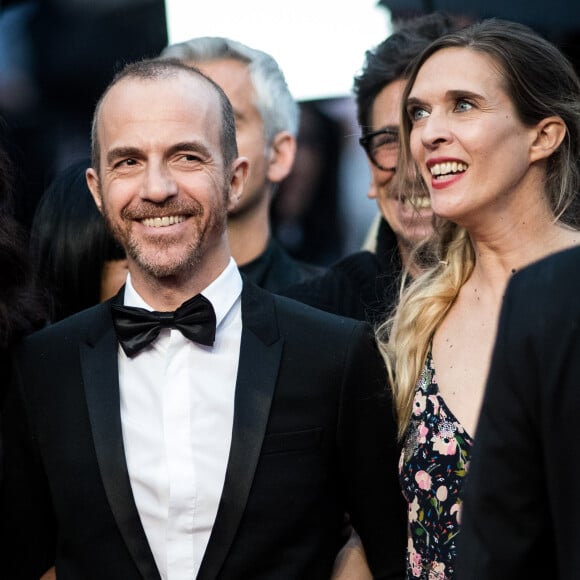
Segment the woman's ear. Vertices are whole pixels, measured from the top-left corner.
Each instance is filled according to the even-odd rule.
[[[295,158],[297,145],[296,140],[288,131],[281,131],[275,135],[271,147],[269,163],[267,175],[269,181],[273,183],[279,183],[288,176],[293,166]]]
[[[552,116],[542,120],[534,127],[535,137],[531,145],[530,154],[530,158],[532,162],[550,157],[560,145],[565,137],[567,130],[565,123],[559,116]]]

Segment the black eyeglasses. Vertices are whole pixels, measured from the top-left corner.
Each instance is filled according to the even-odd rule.
[[[359,138],[359,142],[365,151],[368,157],[373,164],[381,170],[393,172],[396,171],[396,160],[399,149],[399,133],[397,129],[384,128],[367,134]]]

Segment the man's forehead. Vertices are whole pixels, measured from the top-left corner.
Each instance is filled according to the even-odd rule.
[[[221,109],[219,99],[211,84],[200,83],[193,77],[193,83],[176,82],[176,77],[151,79],[131,78],[123,79],[113,87],[102,104],[97,122],[98,140],[103,160],[106,158],[110,149],[128,149],[159,150],[170,147],[177,143],[202,142],[218,146],[221,141]]]
[[[213,86],[205,78],[191,74],[186,71],[177,76],[153,78],[127,77],[122,79],[110,89],[104,97],[100,107],[98,123],[102,123],[112,116],[139,117],[144,119],[176,115],[197,117],[201,115],[206,116],[221,115],[221,109],[219,95]]]
[[[217,102],[219,99],[218,95],[213,86],[208,79],[198,74],[194,71],[189,72],[184,70],[172,72],[162,76],[148,77],[130,76],[120,79],[116,84],[111,87],[104,100],[110,99],[111,96],[128,95],[136,97],[140,94],[152,91],[161,91],[166,90],[167,93],[181,92],[189,94],[193,97],[200,96],[206,98],[211,95]]]

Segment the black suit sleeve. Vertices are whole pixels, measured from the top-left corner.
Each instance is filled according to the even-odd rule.
[[[30,426],[30,421],[23,397],[17,369],[13,368],[13,379],[7,392],[2,411],[3,439],[3,467],[4,475],[0,491],[0,567],[1,577],[13,580],[36,580],[54,564],[55,550],[55,525],[48,483],[38,449],[36,436]]]
[[[492,362],[464,494],[462,529],[458,543],[458,578],[484,580],[573,577],[580,565],[577,545],[580,510],[569,491],[580,479],[580,462],[573,456],[577,445],[576,428],[580,403],[580,313],[578,293],[580,253],[561,255],[554,260],[544,261],[515,276],[508,288],[503,305]]]
[[[351,359],[346,366],[350,371],[344,378],[338,433],[338,443],[342,458],[343,477],[348,508],[352,524],[361,537],[370,566],[375,578],[395,579],[404,577],[406,534],[406,510],[398,479],[399,448],[396,437],[396,424],[391,400],[387,386],[387,374],[369,326],[361,323],[352,342]]]

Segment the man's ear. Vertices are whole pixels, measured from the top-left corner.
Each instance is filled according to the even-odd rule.
[[[531,162],[547,158],[552,155],[560,145],[565,137],[567,130],[564,122],[559,116],[551,116],[540,121],[533,129],[534,133],[533,139],[530,150],[530,158]]]
[[[242,194],[247,180],[249,169],[249,160],[245,157],[239,157],[232,163],[232,170],[230,182],[230,191],[228,212],[235,208]]]
[[[88,187],[91,193],[95,203],[98,209],[102,212],[102,201],[100,193],[100,181],[98,176],[96,172],[93,168],[88,168],[86,171],[86,179]]]
[[[296,140],[288,131],[281,131],[275,135],[270,151],[270,155],[267,176],[269,181],[273,183],[279,183],[287,177],[293,166],[296,154],[297,144]]]

